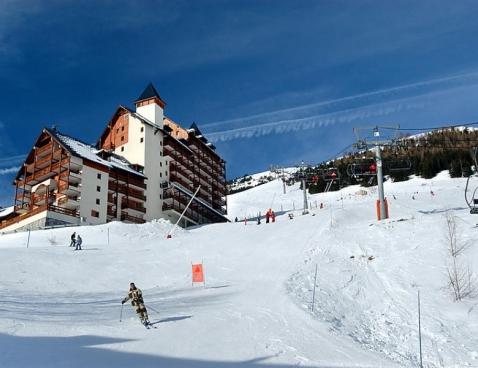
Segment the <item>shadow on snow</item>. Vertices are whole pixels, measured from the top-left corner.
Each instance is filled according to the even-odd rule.
[[[133,339],[112,338],[88,335],[69,337],[58,337],[38,336],[34,337],[9,335],[0,333],[0,354],[2,367],[20,368],[25,367],[42,367],[97,368],[102,367],[127,368],[136,367],[201,368],[250,368],[254,367],[273,368],[279,368],[292,367],[297,365],[268,364],[264,361],[274,356],[266,356],[244,361],[233,362],[227,361],[214,361],[176,358],[146,354],[110,350],[110,346],[101,347],[101,345],[119,344],[134,341]],[[315,365],[316,368],[332,368],[340,366],[328,365]],[[347,368],[341,364],[340,367]]]

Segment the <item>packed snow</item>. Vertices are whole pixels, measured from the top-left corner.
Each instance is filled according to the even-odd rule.
[[[431,180],[414,178],[405,183],[384,183],[390,209],[390,219],[378,222],[375,215],[376,188],[349,187],[339,191],[308,196],[310,213],[302,216],[303,194],[298,185],[288,186],[284,195],[282,182],[277,180],[228,197],[229,217],[241,221],[176,230],[170,240],[165,238],[172,225],[164,221],[135,225],[112,223],[100,226],[65,228],[0,236],[0,367],[280,367],[291,366],[326,367],[416,367],[419,363],[417,291],[421,293],[423,362],[425,367],[478,367],[478,298],[455,302],[447,286],[446,267],[445,215],[450,212],[456,217],[460,242],[469,242],[465,260],[476,270],[478,255],[476,217],[471,216],[463,198],[465,179],[451,179],[443,173]],[[142,290],[153,328],[148,330],[140,324],[131,305],[120,303],[132,281]],[[202,263],[205,270],[205,284],[191,284],[191,263]],[[72,230],[82,235],[84,251],[74,251],[68,246]],[[269,207],[277,213],[276,223],[257,223],[256,213],[264,214]],[[313,310],[312,303],[316,266],[318,271]]]

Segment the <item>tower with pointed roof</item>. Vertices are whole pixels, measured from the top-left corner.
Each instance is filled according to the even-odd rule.
[[[161,98],[152,83],[149,83],[148,85],[135,102],[136,112],[153,123],[157,125],[162,128],[163,124],[165,102]]]

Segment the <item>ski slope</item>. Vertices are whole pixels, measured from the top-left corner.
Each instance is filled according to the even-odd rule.
[[[282,367],[289,366],[328,367],[417,367],[418,361],[417,291],[421,291],[423,355],[425,367],[478,367],[478,299],[455,303],[446,287],[446,245],[444,239],[445,212],[451,211],[456,215],[461,241],[475,242],[478,238],[477,217],[470,216],[463,200],[464,181],[441,174],[433,180],[414,179],[401,183],[385,183],[385,190],[390,202],[390,220],[375,221],[375,188],[357,196],[360,187],[350,187],[338,192],[309,196],[312,208],[309,215],[301,215],[303,196],[297,185],[288,188],[284,195],[281,181],[274,181],[231,196],[228,201],[230,218],[240,218],[273,208],[279,216],[275,223],[257,225],[256,221],[209,225],[175,232],[172,239],[165,239],[171,225],[163,221],[138,225],[114,224],[75,228],[83,238],[84,251],[73,251],[68,245],[72,228],[32,232],[27,249],[28,233],[0,235],[0,367]],[[141,288],[155,329],[146,330],[139,322],[131,306],[126,303],[120,323],[121,302],[131,281]],[[191,285],[191,262],[204,262],[206,285]],[[465,259],[476,268],[478,264],[478,246],[470,246]],[[315,267],[318,271],[314,311],[311,306]],[[296,215],[290,221],[287,211]]]

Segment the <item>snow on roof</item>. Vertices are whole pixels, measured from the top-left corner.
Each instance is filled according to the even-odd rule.
[[[12,213],[14,212],[14,206],[10,206],[12,207],[2,208],[0,208],[0,219],[7,216]]]
[[[138,171],[130,167],[130,163],[124,158],[117,155],[113,155],[107,160],[100,157],[98,153],[102,151],[91,145],[83,142],[71,137],[60,133],[56,131],[49,130],[59,141],[69,148],[72,153],[80,157],[105,166],[111,168],[116,168],[144,177],[144,175]]]

